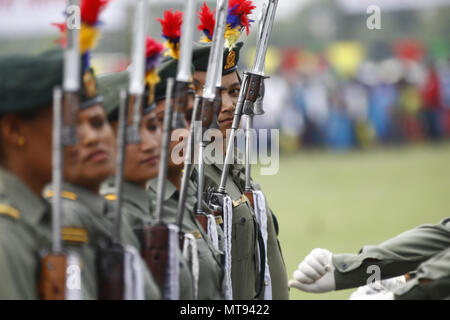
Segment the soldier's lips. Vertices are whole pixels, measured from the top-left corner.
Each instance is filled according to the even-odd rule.
[[[151,156],[142,161],[143,163],[153,165],[157,165],[159,162],[160,156],[158,155],[153,155],[155,156]]]
[[[108,159],[108,154],[106,151],[99,149],[96,150],[90,153],[86,156],[84,161],[86,162],[99,163],[104,161]]]
[[[223,120],[220,120],[219,122],[224,125],[231,125],[233,121],[233,117],[229,118]]]

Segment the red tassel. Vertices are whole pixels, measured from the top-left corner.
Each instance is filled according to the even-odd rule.
[[[215,10],[211,12],[211,9],[207,6],[205,1],[202,8],[200,12],[197,12],[200,22],[198,26],[198,30],[203,32],[210,41],[213,37],[213,33],[215,25]]]
[[[181,27],[182,23],[183,13],[179,11],[172,12],[173,9],[164,11],[164,19],[156,19],[161,23],[162,29],[162,34],[164,38],[169,39],[173,42],[178,42],[180,38],[181,34]]]
[[[108,3],[111,0],[82,0],[81,3],[81,20],[86,23],[90,25],[95,25],[98,21],[98,17],[100,13]]]
[[[164,50],[164,46],[151,37],[147,37],[146,42],[146,57],[149,58],[155,55],[160,53]]]
[[[246,32],[248,36],[249,32],[250,21],[248,17],[256,7],[256,6],[253,5],[252,1],[248,0],[230,0],[229,3],[229,8],[232,9],[231,14],[240,17],[241,25],[242,27],[246,28]]]

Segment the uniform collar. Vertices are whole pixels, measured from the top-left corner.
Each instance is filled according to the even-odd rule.
[[[5,194],[8,200],[13,207],[19,211],[20,215],[19,219],[23,220],[32,225],[37,225],[49,212],[49,207],[43,199],[37,196],[17,177],[13,174],[5,170],[0,168],[0,194]]]
[[[164,201],[166,201],[173,197],[178,191],[174,185],[167,179],[166,178],[166,183],[165,181],[166,187],[165,194],[163,200]],[[150,180],[147,185],[147,189],[148,189],[156,194],[157,192],[157,188],[158,178],[153,178],[155,179]]]
[[[246,164],[242,164],[238,160],[239,159],[245,159],[245,154],[240,151],[235,147],[233,151],[233,162],[230,167],[237,168],[244,168]],[[209,157],[209,155],[205,153],[205,159],[207,159],[212,165],[217,167],[218,168],[222,171],[224,167],[224,163],[218,163],[214,162],[214,158]],[[221,162],[224,162],[225,158],[224,154],[223,157],[223,161]]]
[[[151,199],[149,195],[146,191],[146,190],[136,184],[124,181],[123,196],[124,200],[132,203],[139,207],[142,211],[147,212],[148,212],[151,207]]]

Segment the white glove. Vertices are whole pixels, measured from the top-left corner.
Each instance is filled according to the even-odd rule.
[[[365,296],[374,295],[381,295],[386,294],[395,290],[401,286],[406,283],[406,279],[403,275],[398,277],[392,278],[374,282],[364,286],[359,287],[355,292],[353,292],[349,299],[352,300],[366,300],[371,298]]]
[[[305,258],[299,265],[298,269],[293,274],[294,280],[290,280],[288,284],[289,286],[303,291],[317,293],[321,293],[335,290],[335,285],[334,272],[335,268],[332,263],[332,253],[325,249],[316,248],[308,255]]]

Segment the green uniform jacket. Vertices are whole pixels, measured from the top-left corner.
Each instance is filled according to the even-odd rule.
[[[430,299],[434,300],[439,299],[450,299],[450,247],[449,247],[421,264],[418,268],[414,278],[406,283],[406,285],[394,291],[396,299]],[[425,279],[431,280],[431,282],[424,283],[420,281]]]
[[[83,299],[98,299],[98,286],[96,266],[96,259],[99,247],[108,243],[112,240],[113,223],[107,216],[113,210],[113,206],[108,205],[107,201],[100,196],[88,190],[68,183],[64,183],[62,195],[62,214],[61,221],[63,230],[62,235],[64,242],[63,246],[65,250],[77,253],[81,262],[81,280]],[[143,267],[144,272],[145,296],[148,299],[160,299],[160,293],[157,285],[152,275],[148,272],[147,268]],[[121,239],[123,245],[130,245],[138,248],[139,244],[131,228],[127,223],[125,219],[122,219],[121,230]],[[48,186],[44,191],[44,196],[50,200],[53,195],[52,186]],[[69,229],[69,233],[64,231]],[[83,238],[83,234],[88,235]],[[72,236],[77,234],[77,238]],[[144,266],[144,261],[140,262]]]
[[[277,237],[279,232],[278,227],[278,223],[276,223],[276,218],[269,206],[267,201],[267,197],[265,195],[267,212],[267,231],[268,235],[267,246],[267,257],[269,266],[272,285],[272,300],[285,300],[289,299],[289,293],[288,280],[286,268],[282,254],[281,248]],[[243,193],[245,189],[245,166],[238,164],[234,164],[231,169],[231,174],[234,180]],[[262,191],[260,185],[251,181],[252,189],[258,191]],[[264,292],[259,297],[264,298]]]
[[[258,268],[258,249],[257,245],[258,241],[258,227],[256,217],[247,198],[243,196],[241,191],[231,175],[228,175],[226,186],[226,191],[233,203],[232,231],[231,250],[231,272],[233,295],[233,299],[238,300],[250,300],[255,298],[257,293],[257,286],[260,280]],[[213,164],[209,165],[205,163],[204,176],[204,191],[211,187],[217,190],[220,183],[221,174],[223,165]]]
[[[371,274],[367,274],[367,268],[372,265],[376,265],[380,267],[381,277],[383,279],[401,275],[414,270],[423,262],[450,246],[450,218],[442,220],[439,224],[434,225],[426,224],[402,233],[395,237],[384,242],[377,246],[366,246],[362,248],[358,254],[334,254],[332,259],[335,267],[336,290],[355,287],[366,284],[367,279]]]
[[[146,190],[132,183],[124,181],[123,188],[123,195],[122,214],[124,218],[134,231],[138,230],[142,230],[145,225],[152,224],[155,222],[151,214],[151,209],[152,205],[150,197]],[[181,251],[179,251],[180,267],[180,300],[190,300],[194,299],[194,291],[192,275],[186,261],[182,256]],[[116,194],[114,184],[114,179],[108,179],[104,184],[103,182],[100,193],[108,200],[113,202],[116,198]]]
[[[199,258],[199,267],[198,300],[220,300],[224,299],[224,294],[225,290],[224,283],[224,270],[221,261],[221,253],[214,248],[209,238],[204,231],[195,218],[192,208],[192,203],[195,203],[195,197],[192,191],[193,186],[189,186],[187,194],[187,203],[184,217],[182,223],[182,231],[186,233],[192,233],[197,240],[197,246]],[[175,186],[167,179],[163,208],[164,211],[162,219],[165,224],[172,224],[176,223],[177,208],[179,197],[179,193]],[[148,191],[152,199],[153,204],[156,206],[156,199],[157,179],[153,179],[148,184]]]
[[[7,299],[38,299],[38,283],[40,271],[41,250],[50,248],[51,236],[51,226],[50,213],[47,203],[42,199],[38,197],[16,177],[7,171],[0,169],[0,300]]]

